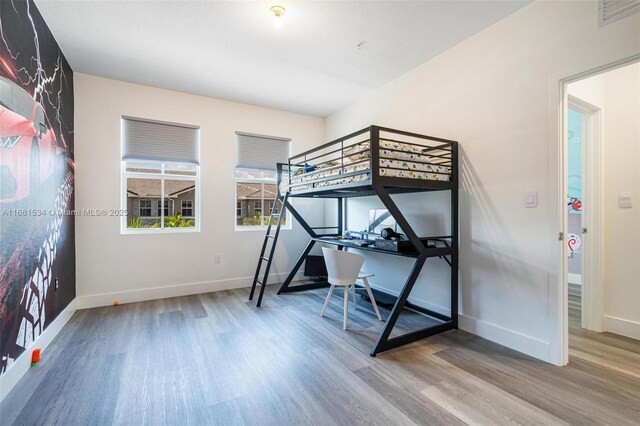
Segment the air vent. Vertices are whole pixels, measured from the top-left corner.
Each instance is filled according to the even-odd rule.
[[[599,26],[603,26],[618,20],[629,16],[640,11],[640,0],[599,0],[599,7],[598,12]]]

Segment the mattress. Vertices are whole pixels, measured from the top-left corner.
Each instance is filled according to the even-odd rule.
[[[326,163],[309,172],[300,173],[293,176],[289,183],[289,176],[283,176],[280,186],[280,193],[302,191],[317,188],[352,183],[369,179],[370,162],[369,157],[369,142],[364,142],[344,149],[344,158],[341,163],[337,162]],[[438,165],[430,164],[430,157],[422,153],[422,147],[389,141],[381,140],[379,156],[380,161],[379,176],[442,181],[450,181],[450,168]]]

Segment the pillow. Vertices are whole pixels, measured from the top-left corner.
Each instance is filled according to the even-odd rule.
[[[349,158],[351,162],[356,162],[360,160],[369,158],[369,152],[370,146],[369,141],[365,141],[348,147],[343,150],[345,158]]]

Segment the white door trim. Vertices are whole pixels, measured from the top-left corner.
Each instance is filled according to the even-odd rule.
[[[576,81],[640,61],[640,54],[635,54],[630,57],[575,73],[568,72],[549,76],[549,83],[549,187],[549,216],[551,227],[551,237],[549,247],[549,264],[551,268],[549,272],[549,331],[549,362],[558,365],[565,365],[569,361],[568,338],[568,283],[567,256],[565,239],[558,236],[566,234],[567,225],[566,202],[567,198],[565,180],[566,167],[567,123],[566,105],[568,105],[567,84]]]
[[[601,224],[602,158],[602,110],[598,107],[568,94],[567,106],[583,114],[582,177],[582,227],[588,231],[581,234],[582,242],[582,269],[581,273],[582,309],[581,323],[583,328],[602,332],[602,312],[601,262],[602,258],[601,239]],[[568,177],[565,169],[565,187],[568,187]],[[568,209],[565,208],[565,212],[568,221]]]

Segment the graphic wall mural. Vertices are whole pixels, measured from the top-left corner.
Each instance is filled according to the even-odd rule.
[[[75,297],[74,195],[73,128],[73,73],[59,47],[33,2],[21,0],[1,0],[0,5],[0,356],[0,373],[4,372],[33,342]]]

